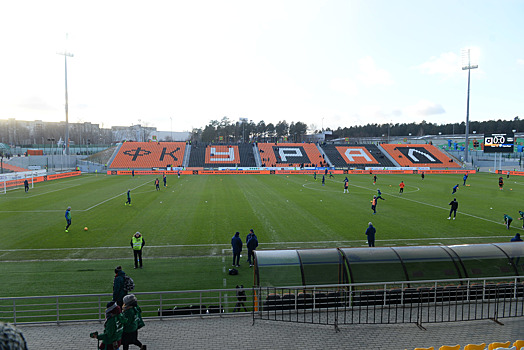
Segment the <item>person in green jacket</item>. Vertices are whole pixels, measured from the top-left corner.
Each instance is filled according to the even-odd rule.
[[[513,218],[506,214],[504,214],[504,222],[506,225],[508,230],[510,229],[510,225],[513,220]]]
[[[97,332],[91,333],[91,337],[102,341],[100,344],[99,349],[104,350],[116,350],[121,344],[121,340],[123,332],[123,317],[121,313],[121,308],[117,305],[115,301],[110,301],[106,306],[106,312],[105,310],[106,319],[104,325],[104,332],[100,334]]]
[[[143,345],[138,339],[138,330],[145,325],[142,319],[140,307],[137,304],[137,300],[134,294],[129,294],[124,297],[123,316],[123,323],[124,325],[122,339],[123,350],[128,350],[131,344],[138,346],[142,350],[146,350],[146,345]]]

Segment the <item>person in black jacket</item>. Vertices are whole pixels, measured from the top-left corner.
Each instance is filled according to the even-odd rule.
[[[257,236],[253,233],[255,232],[252,228],[246,238],[246,244],[248,251],[248,257],[247,262],[249,263],[250,267],[253,267],[254,261],[254,251],[258,246],[258,241]]]
[[[127,295],[127,291],[125,289],[125,272],[123,271],[121,266],[117,266],[115,269],[115,275],[113,285],[113,301],[115,301],[118,305],[118,306],[122,307],[123,303],[123,298]]]
[[[451,215],[454,214],[453,219],[454,221],[456,217],[456,213],[458,208],[458,203],[455,197],[449,204],[451,207],[448,219],[449,220],[451,219]]]
[[[240,255],[240,254],[242,250],[242,241],[240,237],[239,238],[240,233],[236,232],[234,236],[232,237],[231,242],[233,253],[233,266],[239,267]]]
[[[367,236],[368,246],[370,247],[374,247],[375,245],[375,237],[376,229],[373,227],[372,222],[369,222],[368,224],[368,228],[367,228],[365,233]]]

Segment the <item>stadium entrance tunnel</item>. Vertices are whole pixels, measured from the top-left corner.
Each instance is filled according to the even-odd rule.
[[[336,284],[417,281],[515,276],[524,276],[524,243],[493,243],[491,244],[476,244],[441,246],[376,247],[370,248],[344,248],[255,251],[255,269],[254,282],[257,287],[307,286]]]

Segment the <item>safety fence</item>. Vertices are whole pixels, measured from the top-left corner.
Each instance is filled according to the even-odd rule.
[[[516,277],[450,280],[384,283],[368,283],[337,285],[282,287],[263,287],[205,290],[172,291],[135,293],[145,319],[157,319],[183,317],[207,317],[238,313],[251,314],[254,321],[262,320],[330,325],[351,324],[372,324],[415,323],[421,327],[425,323],[431,323],[491,319],[497,322],[503,318],[524,316],[524,284]],[[62,323],[84,321],[104,321],[106,303],[112,299],[112,294],[73,295],[0,298],[0,321],[18,324]]]
[[[489,319],[496,321],[503,318],[524,316],[524,284],[520,282],[518,277],[505,278],[475,279],[384,283],[372,283],[302,287],[268,288],[255,288],[256,302],[253,322],[257,319],[290,322],[331,325],[350,324],[383,324],[414,323],[423,328],[422,323],[432,323]]]
[[[144,318],[149,319],[158,319],[183,316],[187,317],[217,315],[240,312],[248,313],[253,311],[253,297],[252,289],[235,288],[234,289],[200,290],[151,292],[135,293]],[[21,324],[60,323],[84,321],[104,321],[106,305],[112,298],[112,294],[85,294],[83,295],[66,295],[0,298],[0,321]]]

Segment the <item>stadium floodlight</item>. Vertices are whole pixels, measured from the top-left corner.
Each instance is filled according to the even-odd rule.
[[[464,160],[467,164],[468,160],[469,140],[469,108],[470,86],[470,73],[471,69],[475,69],[478,68],[478,63],[477,61],[478,55],[475,50],[471,48],[467,48],[462,50],[462,70],[468,70],[468,77],[467,100],[466,122],[465,137],[465,151]]]
[[[62,52],[57,52],[58,55],[60,55],[64,56],[65,62],[65,102],[66,124],[65,129],[66,154],[69,155],[69,137],[68,116],[68,99],[67,78],[67,57],[74,57],[74,55],[66,51]],[[66,40],[67,38],[67,33],[66,35]]]

